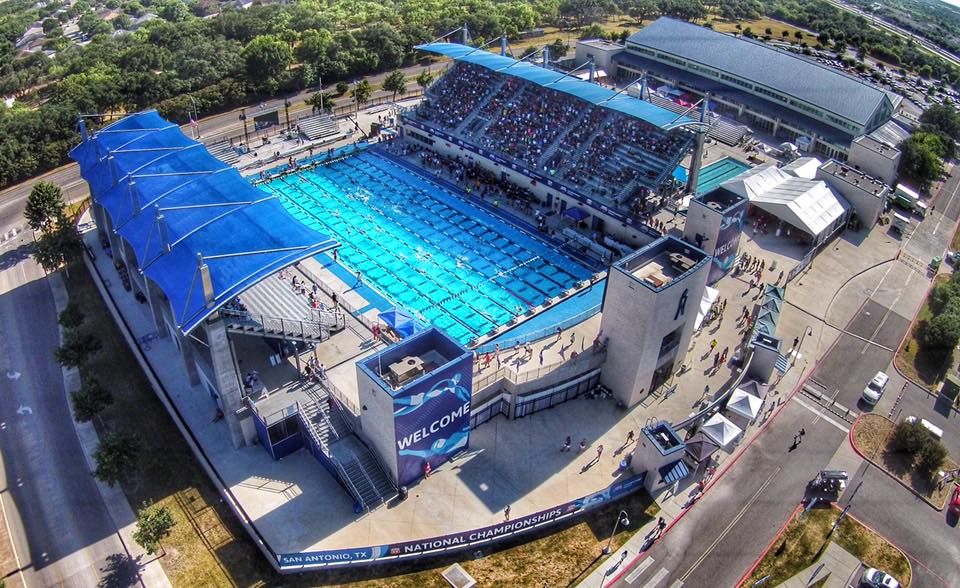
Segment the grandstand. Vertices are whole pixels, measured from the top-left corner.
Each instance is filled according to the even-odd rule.
[[[685,128],[693,122],[682,115],[565,74],[458,44],[432,43],[418,48],[455,59],[456,63],[428,91],[422,104],[405,114],[403,122],[430,135],[453,138],[472,151],[498,163],[497,159],[534,180],[540,180],[604,214],[612,209],[627,218],[639,219],[649,194],[659,192],[671,178],[671,174],[692,146],[694,135]],[[430,145],[430,139],[415,131],[413,138]]]

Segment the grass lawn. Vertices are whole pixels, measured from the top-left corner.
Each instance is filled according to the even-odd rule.
[[[770,27],[772,40],[785,41],[796,44],[795,32],[799,30],[803,33],[803,41],[807,42],[809,46],[813,47],[817,45],[817,35],[789,24],[769,18],[764,18],[753,20],[729,21],[714,16],[708,19],[712,24],[713,30],[720,32],[728,32],[737,33],[749,27],[755,36],[762,37],[766,35],[766,29]],[[781,31],[787,31],[789,36],[784,38]],[[740,30],[735,27],[738,23],[742,26]]]
[[[76,265],[65,278],[71,301],[80,305],[86,317],[83,328],[97,334],[104,346],[91,363],[90,368],[113,394],[114,404],[101,413],[101,422],[94,422],[99,433],[121,430],[138,436],[143,448],[137,471],[122,488],[133,506],[148,501],[169,507],[177,523],[171,534],[162,544],[167,554],[159,560],[174,586],[313,586],[318,585],[405,587],[448,586],[438,573],[457,560],[482,586],[563,586],[596,564],[621,509],[628,511],[631,528],[620,527],[612,545],[618,549],[635,530],[657,515],[659,507],[642,491],[594,511],[567,526],[553,527],[551,533],[525,535],[521,542],[502,544],[496,552],[486,547],[479,559],[470,551],[416,565],[363,568],[300,576],[279,577],[248,537],[198,463],[146,379],[110,315],[86,268]]]
[[[834,506],[814,508],[802,519],[798,516],[791,521],[783,534],[759,563],[744,585],[749,586],[765,576],[770,576],[765,585],[776,586],[816,563],[827,540],[830,529],[841,512]],[[902,586],[909,586],[911,579],[910,565],[904,554],[848,515],[829,539],[870,566],[884,570],[896,577]]]
[[[919,473],[914,466],[914,460],[910,455],[894,449],[892,435],[896,424],[882,415],[868,414],[856,421],[853,431],[854,441],[858,449],[883,468],[923,496],[934,505],[943,508],[952,490],[952,484],[946,484],[943,488],[939,488],[927,477]],[[958,466],[948,457],[941,469],[948,471]]]
[[[917,316],[914,326],[904,340],[895,357],[896,366],[907,377],[916,383],[934,391],[939,383],[943,378],[949,362],[942,354],[925,350],[921,346],[917,338],[925,323],[933,317],[926,299]],[[949,280],[949,275],[940,275],[936,279],[938,284]]]

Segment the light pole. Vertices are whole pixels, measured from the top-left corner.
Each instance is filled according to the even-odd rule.
[[[320,113],[323,114],[324,108],[323,99],[324,97],[322,79],[322,75],[318,73],[318,84],[320,99]]]
[[[249,142],[249,138],[247,124],[247,116],[245,111],[246,109],[242,107],[239,117],[243,122],[244,135],[246,144],[248,149],[250,148]]]
[[[291,105],[289,98],[285,98],[284,101],[285,114],[286,124],[288,132],[291,130],[291,127],[289,115],[289,109]]]
[[[805,339],[808,334],[812,336],[813,332],[812,328],[809,324],[805,329],[797,346],[793,353],[793,357],[791,363],[791,367],[795,365],[796,359],[799,354],[799,351]]]
[[[626,511],[621,510],[618,515],[616,522],[610,537],[606,546],[603,548],[602,553],[606,555],[610,554],[611,551],[612,541],[615,535],[619,525],[622,522],[625,526],[629,526],[630,522]]]
[[[195,100],[192,96],[188,96],[192,104],[193,110],[193,117],[191,123],[194,130],[195,139],[200,139],[199,128],[199,117],[197,104]]]

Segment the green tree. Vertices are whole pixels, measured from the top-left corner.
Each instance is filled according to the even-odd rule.
[[[351,91],[351,95],[357,106],[357,111],[359,112],[360,107],[368,102],[373,92],[373,88],[369,81],[365,79],[359,82],[354,84],[354,88]]]
[[[341,96],[345,94],[349,91],[350,87],[348,83],[343,81],[341,81],[336,84],[335,88],[336,94]]]
[[[798,42],[803,40],[804,36],[803,32],[799,30],[794,31],[794,36]]]
[[[64,333],[63,343],[58,347],[54,349],[54,355],[57,362],[61,365],[68,368],[75,367],[79,368],[83,365],[94,355],[102,349],[102,343],[95,335],[88,333],[81,333],[75,330],[69,330]]]
[[[893,440],[894,447],[899,451],[904,452],[910,455],[915,455],[919,453],[925,445],[929,443],[929,434],[924,427],[922,427],[918,420],[912,423],[905,420],[898,424],[895,430]]]
[[[259,80],[264,77],[275,78],[281,74],[293,61],[293,51],[285,41],[275,35],[260,35],[251,40],[244,49],[242,55],[245,61],[247,73],[251,80]]]
[[[111,486],[123,481],[131,474],[136,467],[136,462],[141,450],[141,444],[137,438],[129,434],[118,432],[113,432],[102,437],[94,453],[94,459],[96,466],[93,472],[95,478]]]
[[[628,5],[627,12],[630,17],[635,19],[640,26],[645,20],[652,17],[657,14],[659,10],[659,6],[656,0],[631,0]]]
[[[391,100],[396,101],[397,94],[404,95],[407,91],[407,85],[406,78],[402,71],[398,70],[395,70],[386,77],[383,83],[383,89],[392,92],[393,96]]]
[[[569,51],[569,47],[563,40],[558,38],[553,43],[549,45],[549,51],[551,58],[556,59],[560,59],[567,55]]]
[[[36,231],[44,231],[63,222],[65,204],[60,187],[50,182],[40,181],[33,185],[27,200],[24,215],[30,228]]]
[[[434,79],[434,74],[428,70],[423,70],[416,79],[418,85],[424,92]]]
[[[945,154],[946,150],[939,137],[932,133],[916,132],[900,143],[901,159],[898,170],[900,176],[915,180],[923,186],[928,185],[943,173],[943,164],[941,157]]]
[[[955,140],[960,140],[960,112],[948,105],[944,105],[934,104],[922,113],[920,117],[920,122],[930,127],[941,131]]]
[[[59,324],[66,330],[75,330],[81,326],[85,319],[85,315],[78,304],[74,302],[70,302],[59,315],[58,320]]]
[[[55,18],[48,18],[42,21],[42,29],[45,34],[49,36],[56,31],[61,30],[60,22]]]
[[[953,313],[943,313],[931,319],[924,330],[922,343],[926,347],[933,349],[949,350],[954,348],[960,340],[960,315]]]
[[[785,29],[781,31],[781,37],[785,40],[789,38],[790,34],[788,30]]]
[[[311,106],[313,114],[315,113],[327,110],[331,110],[336,107],[336,102],[332,94],[317,92],[305,100],[305,103]]]
[[[151,555],[158,553],[161,549],[160,542],[169,535],[176,522],[167,506],[150,506],[146,501],[137,513],[137,527],[133,536],[135,541]]]
[[[35,242],[32,255],[37,262],[48,272],[56,271],[65,264],[77,258],[83,252],[83,246],[75,227],[68,222],[58,224],[53,228],[42,233]]]
[[[947,457],[947,451],[940,441],[932,439],[928,437],[928,441],[919,452],[917,467],[920,472],[930,478],[940,469]]]
[[[768,35],[768,36],[773,34],[773,32],[772,28],[768,27],[766,27],[765,30],[765,34]]]
[[[82,423],[91,421],[95,417],[108,406],[112,404],[114,400],[110,391],[103,387],[97,379],[93,378],[89,378],[84,380],[81,386],[78,390],[71,392],[71,400],[73,408],[75,420]]]

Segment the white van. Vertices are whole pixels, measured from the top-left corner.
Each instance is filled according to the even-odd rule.
[[[931,436],[938,440],[942,440],[943,430],[925,419],[921,418],[919,420],[921,426],[925,428],[929,432]],[[914,416],[908,416],[904,420],[911,424],[917,422],[918,417]]]

